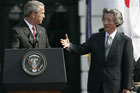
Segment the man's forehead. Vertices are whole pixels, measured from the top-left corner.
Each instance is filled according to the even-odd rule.
[[[106,13],[105,12],[104,17],[114,17],[114,14],[112,13]]]

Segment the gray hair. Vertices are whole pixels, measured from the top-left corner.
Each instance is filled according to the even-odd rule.
[[[30,1],[29,1],[25,4],[24,9],[24,15],[25,17],[29,16],[32,12],[38,13],[40,10],[40,6],[46,7],[45,6],[42,2],[36,0],[32,0]]]
[[[119,10],[115,9],[105,8],[103,9],[103,13],[102,20],[103,20],[105,13],[112,13],[114,16],[114,23],[119,25],[116,26],[118,27],[123,24],[123,19],[122,14]]]

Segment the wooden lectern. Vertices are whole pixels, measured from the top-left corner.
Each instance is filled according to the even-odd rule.
[[[62,48],[51,48],[47,49],[5,49],[5,53],[3,69],[3,83],[4,87],[8,92],[9,93],[61,93],[61,91],[64,87],[66,83],[66,76],[64,59],[63,50]],[[37,61],[38,60],[40,61]]]

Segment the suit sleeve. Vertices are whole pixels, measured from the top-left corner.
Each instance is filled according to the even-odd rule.
[[[124,58],[123,63],[124,63],[123,66],[123,74],[122,72],[123,76],[122,79],[123,77],[123,86],[124,84],[123,89],[131,89],[132,87],[132,80],[133,74],[132,76],[133,72],[133,61],[134,63],[133,51],[132,40],[130,39],[128,39],[125,44],[124,47],[125,45],[124,50],[124,55],[122,56],[124,56],[123,60]]]
[[[68,51],[73,53],[76,54],[81,55],[86,54],[90,52],[91,52],[91,44],[93,43],[91,43],[93,39],[92,37],[88,39],[85,43],[78,45],[71,43],[70,42],[70,47],[67,49]]]
[[[20,38],[18,32],[14,29],[13,29],[9,32],[8,37],[8,48],[19,48],[20,44],[19,39]]]

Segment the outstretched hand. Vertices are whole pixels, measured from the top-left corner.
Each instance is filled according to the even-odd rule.
[[[126,89],[123,89],[123,93],[130,93],[130,91]]]
[[[60,43],[62,44],[63,48],[69,48],[70,44],[70,42],[67,34],[65,34],[65,39],[60,39]]]

